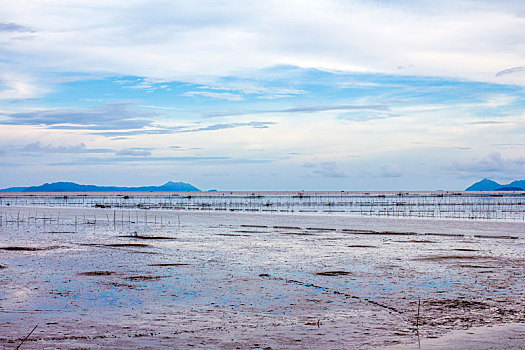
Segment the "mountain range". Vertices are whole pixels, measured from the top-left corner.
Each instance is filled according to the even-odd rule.
[[[201,190],[190,184],[182,182],[174,182],[170,181],[162,185],[158,186],[123,187],[111,186],[83,185],[72,182],[65,182],[45,183],[39,186],[21,187],[12,187],[4,189],[0,189],[0,192],[168,192],[172,191],[176,192],[197,191]]]
[[[475,183],[466,189],[465,191],[525,191],[525,180],[517,180],[505,185],[500,184],[492,180],[484,179],[480,181]]]

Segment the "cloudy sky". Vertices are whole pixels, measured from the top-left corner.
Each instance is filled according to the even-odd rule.
[[[409,190],[462,189],[484,177],[504,182],[525,177],[525,2],[520,0],[440,1],[377,0],[365,1],[322,0],[280,1],[150,1],[0,0],[0,187],[32,185],[56,181],[106,185],[158,185],[169,180],[189,182],[202,189],[237,190]]]

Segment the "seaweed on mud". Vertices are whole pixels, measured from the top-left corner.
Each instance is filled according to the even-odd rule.
[[[317,272],[316,275],[325,276],[336,276],[347,275],[351,274],[351,273],[347,271],[338,270],[336,271],[329,271]]]
[[[110,271],[87,271],[89,272],[84,272],[78,273],[78,275],[85,276],[107,276],[112,275],[116,272]]]

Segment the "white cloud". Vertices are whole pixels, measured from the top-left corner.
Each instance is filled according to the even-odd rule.
[[[34,28],[30,38],[19,40],[19,32],[5,31],[0,38],[3,53],[12,57],[11,68],[25,68],[87,72],[108,72],[112,74],[145,76],[155,79],[198,81],[214,76],[234,73],[241,74],[246,70],[283,64],[329,69],[384,72],[398,74],[402,65],[402,74],[447,76],[486,81],[525,83],[516,73],[496,76],[496,72],[524,65],[525,49],[521,32],[525,32],[525,5],[520,1],[494,2],[485,1],[425,2],[386,2],[318,0],[300,1],[180,1],[90,1],[36,1],[23,0],[3,4],[2,21],[18,28]]]
[[[36,82],[36,79],[25,74],[21,74],[4,70],[2,71],[2,67],[0,64],[0,100],[13,99],[26,99],[38,97],[50,90],[41,84]]]
[[[452,167],[454,170],[466,173],[483,174],[507,174],[505,175],[517,174],[517,176],[521,176],[525,170],[525,157],[509,158],[504,158],[500,153],[494,152],[485,157],[469,160],[461,160],[453,162]]]
[[[189,91],[185,93],[182,95],[191,97],[192,96],[200,96],[219,99],[222,99],[230,101],[239,101],[243,100],[242,96],[236,94],[224,92],[220,92],[200,91]]]

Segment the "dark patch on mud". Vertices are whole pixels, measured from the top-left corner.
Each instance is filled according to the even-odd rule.
[[[315,234],[307,232],[278,232],[279,234],[292,235],[307,236],[311,236],[315,235]]]
[[[468,248],[455,248],[453,250],[457,251],[470,252],[474,252],[479,250]]]
[[[81,246],[85,246],[103,248],[109,249],[122,248],[142,248],[149,247],[151,246],[146,244],[140,243],[114,243],[106,244],[86,243],[76,243]],[[157,252],[138,250],[131,250],[129,251],[135,253],[140,254],[151,254],[156,255],[159,253]]]
[[[130,238],[148,240],[172,240],[176,239],[174,237],[160,236],[156,236],[138,235],[121,235],[118,237],[126,238]]]
[[[416,235],[416,233],[414,232],[407,232],[387,231],[377,231],[369,230],[349,229],[342,229],[342,232],[350,234],[358,234],[379,235],[401,235],[399,236],[408,235]]]
[[[168,276],[155,276],[145,275],[141,275],[139,276],[132,276],[126,277],[126,280],[133,281],[156,281],[166,277]]]
[[[150,245],[141,243],[114,243],[112,244],[103,244],[104,246],[111,247],[150,247]]]
[[[476,264],[462,264],[458,266],[464,268],[484,268],[482,269],[489,268],[495,268],[494,266],[474,265]]]
[[[125,283],[111,282],[110,283],[106,283],[107,285],[118,288],[125,288],[134,289],[137,287],[134,285]]]
[[[217,233],[219,234],[215,234],[219,236],[223,236],[240,237],[246,237],[251,236],[247,234],[233,233]]]
[[[356,234],[372,234],[377,232],[375,231],[368,230],[350,229],[342,229],[342,232]]]
[[[111,271],[87,271],[89,272],[84,272],[78,273],[78,275],[85,276],[107,276],[115,274],[115,272]]]
[[[436,236],[449,237],[463,237],[466,236],[462,234],[444,233],[424,233],[424,235]]]
[[[419,321],[419,325],[426,325],[432,328],[436,327],[455,328],[469,328],[475,326],[489,324],[496,322],[500,323],[505,322],[509,322],[522,319],[522,314],[512,303],[502,304],[484,300],[480,301],[460,297],[452,299],[433,299],[421,300],[421,315]],[[410,309],[417,309],[417,301],[414,301]]]
[[[60,248],[59,246],[41,247],[32,247],[14,246],[10,246],[8,247],[0,247],[0,250],[13,251],[39,251],[56,249]]]
[[[149,264],[149,266],[165,267],[176,266],[185,266],[190,265],[187,263],[159,263],[155,264]]]
[[[425,306],[436,307],[440,309],[459,309],[457,308],[466,309],[486,309],[490,307],[487,303],[477,301],[460,299],[436,299],[432,300],[425,300],[421,303]]]
[[[251,225],[243,224],[239,226],[243,227],[256,228],[268,228],[268,226],[264,225]]]
[[[496,239],[517,239],[519,238],[515,236],[501,235],[474,235],[474,237],[479,238]]]
[[[337,271],[326,271],[314,273],[317,275],[324,276],[339,276],[352,274],[350,272],[346,271],[339,270]]]
[[[7,267],[8,266],[2,265],[0,265],[0,269],[6,269]]]
[[[270,275],[265,273],[261,273],[260,275],[259,273],[259,277],[270,277]]]
[[[378,246],[370,245],[362,245],[356,244],[358,245],[350,245],[347,247],[354,248],[378,248]]]
[[[437,243],[439,242],[428,240],[415,240],[416,239],[412,240],[396,241],[393,242],[402,243]]]
[[[301,230],[301,228],[300,227],[292,226],[273,226],[273,228],[278,229],[282,229],[297,230]]]
[[[321,231],[336,231],[336,229],[334,228],[319,228],[311,227],[307,227],[306,230]]]
[[[461,260],[478,260],[489,259],[491,258],[486,256],[466,255],[438,255],[436,256],[431,256],[421,257],[413,259],[413,260],[420,261],[442,261]]]

